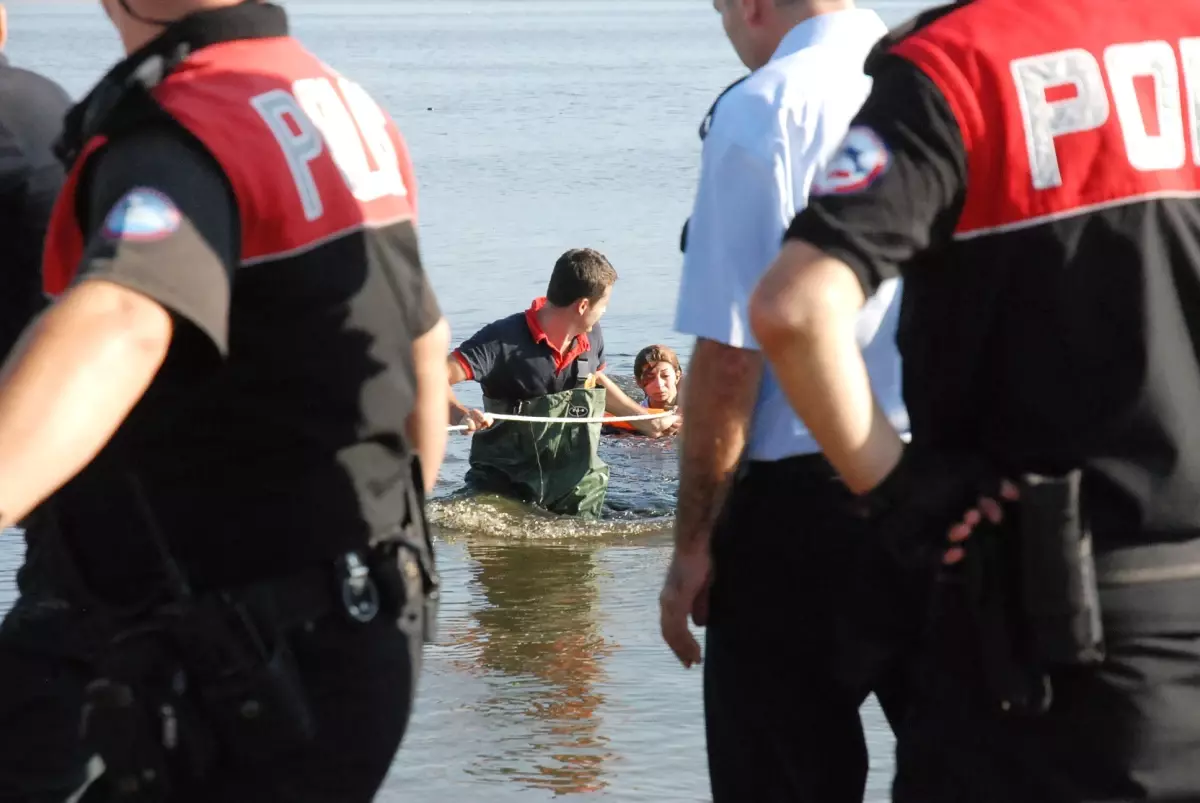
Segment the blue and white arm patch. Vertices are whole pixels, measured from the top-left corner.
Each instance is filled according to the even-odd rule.
[[[103,237],[112,241],[147,242],[162,240],[178,231],[182,222],[182,213],[171,199],[160,191],[144,187],[135,187],[127,192],[111,209],[105,219],[102,228]]]
[[[885,173],[890,165],[891,155],[887,146],[879,135],[867,126],[856,125],[849,128],[842,142],[824,169],[815,176],[810,191],[811,196],[838,194],[853,194],[867,189]]]

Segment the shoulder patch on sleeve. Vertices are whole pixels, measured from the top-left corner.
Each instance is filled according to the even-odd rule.
[[[112,208],[105,219],[102,230],[103,235],[110,240],[143,242],[161,240],[178,231],[182,221],[182,215],[175,203],[166,195],[156,190],[144,187],[136,187],[127,192]]]
[[[887,171],[891,160],[889,151],[885,143],[871,128],[864,126],[852,126],[823,171],[817,174],[812,184],[810,194],[814,196],[857,193],[868,188]]]

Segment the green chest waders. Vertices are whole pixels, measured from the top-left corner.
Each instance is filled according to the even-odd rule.
[[[473,434],[466,483],[477,490],[494,492],[536,505],[556,514],[595,517],[599,515],[607,492],[610,471],[597,455],[602,423],[564,424],[521,421],[498,421],[489,429]],[[550,394],[521,402],[517,405],[484,398],[485,412],[556,418],[600,418],[605,410],[606,393],[604,389],[583,387]]]

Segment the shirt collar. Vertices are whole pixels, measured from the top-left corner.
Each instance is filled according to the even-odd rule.
[[[282,37],[289,35],[289,25],[285,10],[278,5],[250,0],[244,0],[238,4],[196,12],[185,17],[166,29],[162,38],[186,41],[193,51],[212,45],[234,40]]]
[[[556,346],[550,342],[538,319],[537,314],[548,302],[546,297],[539,297],[534,299],[525,314],[528,327],[535,343],[545,343],[554,351],[556,355],[560,353]],[[584,353],[590,349],[590,341],[586,333],[579,335],[575,338],[569,351],[578,354]]]
[[[863,33],[868,25],[879,29],[878,35],[885,33],[886,28],[876,12],[868,9],[854,8],[820,14],[814,16],[799,23],[786,34],[772,56],[771,61],[794,54],[802,50],[829,40],[851,35]]]
[[[167,73],[195,50],[232,40],[286,37],[289,29],[286,13],[281,6],[250,0],[244,0],[240,4],[196,12],[167,27],[164,32],[114,66],[88,94],[67,113],[59,142],[55,146],[55,152],[66,165],[72,164],[90,139],[104,131],[110,116],[131,93],[149,91],[163,79]]]

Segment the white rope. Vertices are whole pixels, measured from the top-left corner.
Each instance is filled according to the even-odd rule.
[[[666,411],[658,413],[641,414],[632,416],[610,417],[569,418],[528,416],[497,413],[486,414],[495,420],[524,421],[542,423],[577,424],[610,423],[658,419],[678,414],[672,411]],[[453,425],[448,427],[448,431],[463,431],[467,430],[467,425]]]

